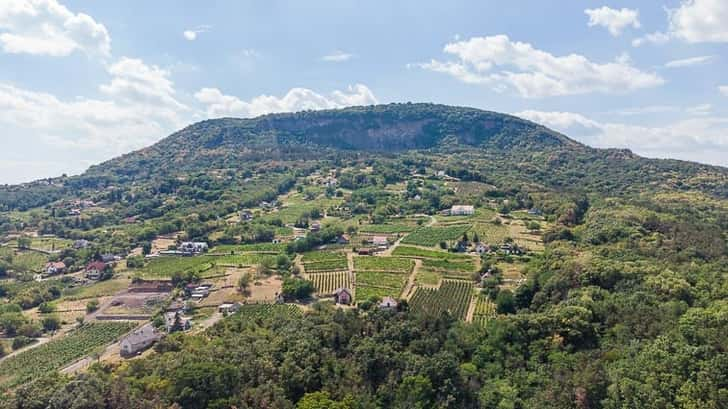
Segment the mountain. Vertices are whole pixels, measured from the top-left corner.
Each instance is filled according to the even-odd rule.
[[[585,146],[559,133],[529,121],[509,115],[476,109],[430,104],[417,104],[407,103],[345,108],[341,109],[265,115],[251,119],[223,118],[203,121],[189,126],[171,135],[152,146],[92,168],[92,173],[131,162],[136,166],[163,166],[172,163],[194,168],[202,157],[202,167],[234,157],[240,160],[256,159],[261,152],[276,158],[300,157],[301,152],[313,153],[322,150],[340,150],[352,152],[393,153],[414,150],[461,147],[483,149],[494,151],[539,151],[555,149],[584,150]]]

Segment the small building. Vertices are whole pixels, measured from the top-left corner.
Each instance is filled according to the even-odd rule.
[[[131,357],[139,353],[148,348],[162,337],[162,334],[151,324],[147,324],[123,338],[120,344],[121,348],[120,353],[122,357]]]
[[[189,318],[185,317],[178,311],[172,311],[170,312],[166,312],[164,316],[165,322],[165,328],[168,333],[183,330],[181,331],[187,330],[191,328],[191,321]]]
[[[379,305],[379,309],[393,310],[397,309],[399,304],[398,303],[394,298],[387,296],[388,297],[384,297],[382,301]]]
[[[242,210],[240,214],[240,220],[243,221],[249,221],[253,220],[253,213],[249,210]]]
[[[379,247],[383,246],[387,247],[389,246],[389,242],[387,237],[385,236],[375,236],[371,239],[371,243],[375,246]]]
[[[208,244],[204,242],[183,242],[178,246],[178,250],[185,254],[199,254],[208,251]]]
[[[74,241],[73,246],[76,249],[82,249],[88,247],[90,243],[89,242],[89,241],[84,239],[81,239]]]
[[[229,314],[234,313],[240,310],[240,304],[236,303],[223,303],[218,306],[218,312],[225,314]]]
[[[452,216],[456,216],[473,215],[474,213],[474,206],[470,205],[454,205],[450,210],[450,215]]]
[[[485,244],[481,242],[480,242],[476,244],[475,249],[476,253],[481,254],[487,253],[489,251],[489,247]]]
[[[369,248],[361,248],[356,252],[361,256],[370,256],[374,254],[375,253],[375,249]]]
[[[45,269],[47,275],[53,275],[65,273],[66,267],[65,263],[61,262],[50,262],[46,264]]]
[[[310,231],[315,232],[317,232],[321,230],[321,223],[317,221],[315,221],[310,224]]]
[[[112,263],[117,260],[116,256],[115,256],[112,254],[106,253],[108,254],[102,254],[101,257],[101,261],[105,263]]]
[[[338,288],[334,293],[334,298],[336,303],[339,304],[348,305],[352,303],[353,298],[351,293],[349,289],[345,288]]]
[[[86,266],[85,271],[85,278],[92,280],[99,280],[102,276],[107,266],[104,262],[100,261],[93,261]]]
[[[349,235],[345,234],[341,234],[337,239],[337,243],[342,245],[349,244],[351,240]]]

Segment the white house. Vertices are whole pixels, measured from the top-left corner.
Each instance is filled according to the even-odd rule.
[[[450,215],[455,216],[469,215],[473,215],[474,213],[474,206],[470,205],[456,205],[452,207],[450,211]]]
[[[371,239],[371,243],[375,246],[380,247],[387,247],[390,245],[386,236],[375,236]]]
[[[184,253],[191,254],[197,254],[205,252],[208,250],[208,244],[204,242],[183,242],[178,246],[178,250]]]
[[[133,356],[151,346],[155,342],[162,338],[162,334],[151,324],[146,324],[145,326],[133,332],[123,339],[120,344],[121,348],[120,354],[124,357],[128,357]]]

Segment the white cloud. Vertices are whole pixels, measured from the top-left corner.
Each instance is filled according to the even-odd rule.
[[[633,40],[632,45],[638,47],[647,43],[662,44],[666,43],[672,39],[678,39],[690,43],[723,43],[728,42],[728,3],[724,0],[681,0],[680,6],[676,8],[667,10],[668,30],[664,32],[659,31]]]
[[[728,3],[724,0],[682,0],[680,7],[669,11],[669,17],[670,31],[673,36],[690,43],[713,42],[728,42]]]
[[[644,115],[659,114],[672,113],[692,115],[706,115],[712,111],[712,104],[699,104],[701,105],[692,106],[662,105],[651,105],[633,108],[622,109],[610,112],[608,113],[624,116],[631,116]]]
[[[665,67],[670,68],[679,68],[700,65],[705,64],[713,60],[716,56],[699,56],[690,58],[674,60],[670,61],[665,64]]]
[[[645,126],[621,123],[598,122],[576,113],[562,112],[523,111],[514,115],[551,127],[591,146],[599,147],[628,148],[639,154],[651,157],[692,160],[724,166],[728,165],[728,157],[725,153],[728,149],[728,118],[710,117],[691,118],[673,122],[664,126]]]
[[[192,29],[190,29],[183,31],[183,37],[189,41],[193,41],[197,39],[198,35],[199,34],[207,32],[211,27],[208,25],[202,25]]]
[[[322,57],[321,58],[322,61],[331,62],[344,62],[349,60],[353,58],[355,54],[348,53],[338,50],[330,54]]]
[[[639,11],[633,9],[623,8],[619,10],[604,6],[597,9],[587,9],[583,11],[589,16],[588,27],[601,26],[607,28],[609,32],[612,36],[619,36],[626,27],[631,26],[634,28],[640,28],[639,15]]]
[[[269,113],[282,112],[290,112],[306,110],[339,108],[347,106],[376,104],[377,100],[369,88],[361,84],[349,86],[346,91],[334,91],[328,96],[322,95],[305,88],[293,88],[283,97],[279,97],[264,95],[258,96],[248,101],[241,100],[237,97],[223,94],[218,88],[203,88],[195,94],[195,98],[201,103],[207,105],[207,116],[212,117],[234,116],[239,117],[253,117]]]
[[[632,66],[628,59],[621,56],[614,61],[602,64],[593,62],[580,54],[571,54],[563,56],[555,56],[547,52],[534,48],[531,44],[511,41],[506,34],[486,37],[474,37],[467,40],[447,44],[443,51],[458,58],[454,61],[439,61],[434,59],[418,66],[432,71],[446,73],[466,83],[487,85],[500,92],[513,88],[521,95],[528,98],[583,94],[595,92],[606,93],[623,93],[643,88],[655,87],[664,83],[663,79],[656,74],[642,71]]]
[[[66,56],[76,51],[82,51],[90,55],[110,56],[111,40],[107,30],[104,25],[97,22],[91,17],[83,13],[73,13],[55,0],[3,0],[0,9],[0,44],[5,53],[24,53],[36,55],[61,56]]]
[[[724,86],[720,86],[718,87],[719,91],[725,96],[728,96],[728,85]]]
[[[632,47],[639,47],[647,43],[655,44],[658,45],[667,43],[670,39],[670,35],[658,31],[633,40],[632,43]]]
[[[137,59],[123,58],[106,68],[111,80],[100,88],[104,98],[89,98],[61,99],[52,94],[24,89],[8,83],[0,83],[0,124],[7,139],[4,143],[7,148],[0,160],[0,168],[11,161],[26,162],[25,168],[32,167],[34,162],[43,161],[48,162],[43,169],[55,169],[44,176],[81,172],[92,162],[96,162],[146,146],[176,130],[202,115],[178,101],[168,72],[155,66],[150,66]],[[36,172],[23,170],[22,177],[37,177]],[[3,177],[2,182],[10,181],[17,182],[17,178]]]

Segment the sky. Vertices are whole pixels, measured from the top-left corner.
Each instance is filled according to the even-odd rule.
[[[590,146],[626,148],[646,157],[671,158],[728,166],[728,21],[728,0],[517,0],[499,1],[355,0],[177,1],[0,0],[0,184],[24,182],[46,177],[79,174],[89,166],[151,144],[193,122],[216,117],[252,117],[267,113],[397,102],[430,102],[473,107],[513,114],[548,126]]]

